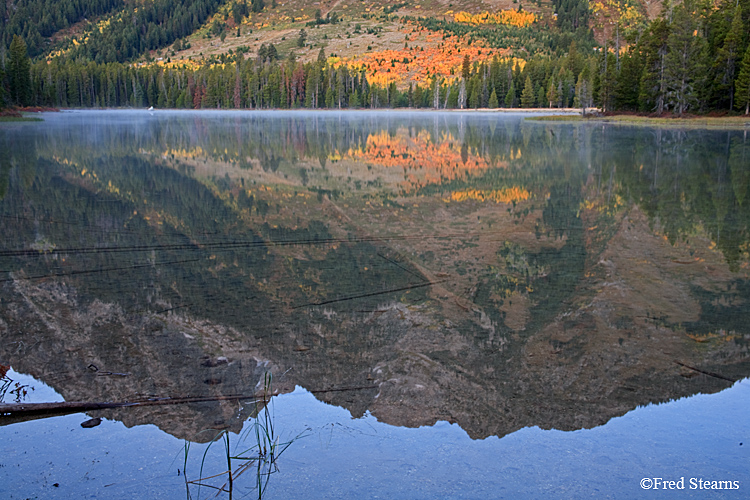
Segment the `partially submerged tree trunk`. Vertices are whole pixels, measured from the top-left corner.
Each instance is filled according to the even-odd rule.
[[[229,400],[244,400],[257,399],[256,395],[223,395],[217,396],[178,398],[162,398],[131,402],[65,402],[43,403],[24,403],[0,404],[0,425],[4,424],[1,419],[7,417],[37,415],[52,416],[96,410],[116,408],[137,407],[161,405],[182,404]]]

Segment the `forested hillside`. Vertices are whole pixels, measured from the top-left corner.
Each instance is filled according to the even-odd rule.
[[[61,30],[66,29],[85,18],[99,16],[121,8],[125,5],[123,0],[16,0],[14,1],[4,1],[0,6],[0,44],[7,48],[12,41],[14,35],[21,36],[25,41],[30,56],[35,57],[45,52],[50,46],[50,38]]]
[[[98,30],[93,30],[87,33],[83,43],[75,46],[69,53],[69,57],[85,59],[99,63],[122,62],[131,61],[145,53],[170,45],[177,40],[190,35],[201,27],[206,20],[215,13],[220,4],[220,0],[156,0],[129,6],[100,25]]]
[[[460,11],[446,10],[439,4],[373,4],[349,7],[336,2],[316,5],[236,0],[162,0],[120,3],[115,0],[83,0],[61,13],[65,0],[53,7],[42,1],[22,0],[6,6],[0,49],[0,97],[4,105],[78,107],[234,108],[349,108],[374,107],[483,108],[514,107],[599,107],[606,111],[620,110],[677,114],[715,111],[748,113],[750,105],[750,0],[722,0],[718,3],[694,0],[665,5],[658,17],[631,0],[555,0],[551,3],[510,4],[489,12],[465,1]],[[81,18],[98,15],[69,36],[49,35]]]

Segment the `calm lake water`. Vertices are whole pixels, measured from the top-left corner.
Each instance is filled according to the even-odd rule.
[[[296,498],[747,498],[750,493],[750,142],[749,131],[635,127],[597,123],[534,122],[520,115],[491,113],[86,111],[44,114],[44,123],[0,124],[0,365],[8,369],[0,384],[2,402],[131,402],[129,407],[39,415],[17,413],[0,415],[0,496],[6,498],[197,498],[231,497]]]

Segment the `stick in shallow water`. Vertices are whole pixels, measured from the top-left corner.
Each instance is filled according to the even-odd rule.
[[[734,383],[738,381],[735,379],[729,378],[722,375],[711,372],[706,371],[690,366],[675,360],[674,363],[686,368],[709,376],[727,381]]]
[[[223,395],[217,396],[178,398],[162,398],[131,402],[58,402],[50,403],[24,403],[0,404],[0,426],[4,417],[11,417],[37,415],[43,415],[47,416],[68,414],[96,410],[116,408],[134,407],[205,402],[228,400],[246,400],[257,399],[256,396],[238,395]]]
[[[435,281],[427,282],[414,285],[410,285],[403,287],[360,294],[333,299],[319,302],[309,303],[302,305],[293,307],[292,309],[299,309],[305,307],[326,305],[334,303],[370,297],[414,289],[425,287],[446,282],[447,280],[439,280]]]

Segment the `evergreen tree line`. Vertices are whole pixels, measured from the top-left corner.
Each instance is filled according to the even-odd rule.
[[[291,57],[280,60],[269,56],[246,59],[237,53],[225,64],[206,64],[197,68],[86,62],[57,59],[30,64],[28,58],[23,56],[22,41],[19,37],[10,57],[6,77],[7,96],[10,103],[25,106],[88,107],[142,107],[199,109],[338,108],[371,108],[404,107],[429,108],[566,107],[578,104],[575,75],[590,61],[578,54],[573,43],[568,55],[561,58],[538,57],[521,66],[497,57],[488,62],[472,62],[466,57],[460,75],[449,80],[435,75],[425,85],[413,84],[404,89],[393,82],[385,86],[369,84],[367,68],[355,70],[343,65],[335,66],[328,64],[322,50],[317,62],[302,63]],[[17,75],[29,74],[26,80]]]
[[[676,6],[665,2],[663,13],[629,46],[628,51],[621,55],[616,51],[605,50],[599,60],[598,73],[600,82],[598,104],[606,109],[642,111],[661,113],[668,110],[677,113],[736,109],[748,113],[750,100],[750,0],[727,0],[718,9],[697,0],[686,0]]]
[[[0,66],[6,104],[76,107],[237,108],[343,108],[420,107],[429,108],[600,107],[606,111],[625,110],[662,113],[669,110],[675,113],[729,110],[750,111],[750,7],[750,0],[733,0],[720,9],[700,8],[691,0],[675,6],[667,4],[662,16],[637,35],[625,52],[617,50],[618,40],[595,52],[580,50],[574,40],[564,55],[537,55],[523,65],[496,57],[488,61],[470,61],[467,56],[455,77],[448,79],[435,75],[426,83],[400,87],[394,82],[384,86],[368,84],[369,67],[358,69],[329,65],[322,50],[317,61],[302,64],[291,55],[282,60],[273,46],[257,58],[244,59],[244,54],[232,54],[224,64],[205,64],[197,68],[134,65],[58,58],[30,65],[22,38],[15,37],[6,63]]]

